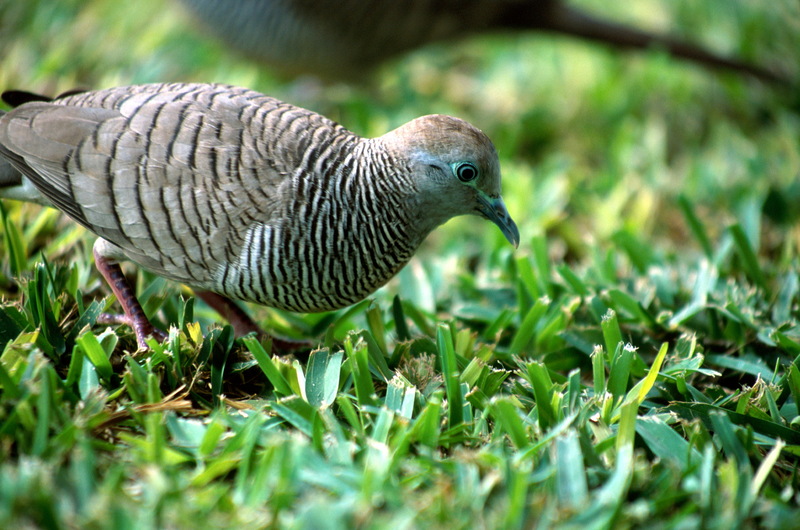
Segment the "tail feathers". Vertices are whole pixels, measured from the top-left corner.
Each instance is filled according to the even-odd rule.
[[[18,200],[37,203],[50,206],[51,202],[38,191],[30,180],[26,177],[6,158],[0,155],[0,198]],[[25,103],[38,101],[47,102],[63,97],[83,92],[84,88],[77,88],[63,93],[53,98],[25,91],[11,90],[3,92],[0,99],[11,107],[17,107]],[[5,115],[5,111],[0,110],[0,119]]]
[[[22,184],[22,174],[4,157],[0,156],[0,194],[2,189],[12,186],[17,186]],[[7,112],[0,110],[0,118],[2,118]]]
[[[0,99],[8,105],[15,108],[25,103],[34,102],[50,102],[65,97],[81,93],[88,90],[84,88],[74,88],[61,93],[54,97],[45,96],[31,92],[20,90],[8,90],[1,93]]]
[[[14,108],[28,102],[35,101],[48,102],[52,100],[51,98],[25,91],[15,90],[7,90],[2,93],[0,97],[4,103]]]
[[[7,159],[0,155],[0,198],[5,199],[11,199],[42,204],[49,205],[48,201],[18,169]],[[5,113],[4,111],[0,111],[0,119]]]

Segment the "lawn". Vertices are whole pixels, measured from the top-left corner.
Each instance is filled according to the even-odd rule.
[[[563,38],[531,34],[495,35],[425,49],[384,66],[367,85],[323,84],[312,79],[287,80],[226,50],[192,26],[175,1],[43,0],[0,4],[0,86],[55,94],[78,86],[96,88],[155,81],[215,81],[243,85],[322,113],[363,135],[378,135],[420,114],[447,113],[469,120],[493,138],[502,159],[505,200],[523,238],[516,251],[492,224],[473,218],[456,219],[435,232],[399,276],[368,300],[338,312],[303,315],[254,306],[247,308],[266,329],[319,344],[309,355],[272,356],[269,342],[239,338],[186,288],[128,267],[146,311],[170,336],[140,352],[130,328],[93,325],[100,312],[119,308],[91,261],[92,236],[53,209],[3,200],[0,221],[0,525],[5,528],[549,528],[800,528],[800,172],[800,94],[795,86],[772,85],[671,60],[661,53],[625,54]],[[643,26],[666,28],[800,79],[800,6],[792,0],[760,5],[749,1],[641,1],[632,8],[587,0],[578,3]]]

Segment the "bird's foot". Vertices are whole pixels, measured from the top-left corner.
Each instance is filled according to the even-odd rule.
[[[148,319],[131,286],[118,263],[103,255],[102,250],[104,240],[98,239],[93,249],[96,267],[109,285],[123,309],[124,315],[106,315],[98,319],[101,324],[104,320],[108,323],[124,323],[132,327],[136,336],[138,346],[147,350],[146,338],[152,336],[162,342],[167,336],[164,332],[154,327]]]
[[[127,325],[133,329],[136,336],[138,347],[147,349],[146,338],[153,337],[159,342],[163,342],[168,338],[168,334],[162,330],[154,326],[145,317],[144,321],[135,322],[127,315],[123,314],[101,313],[96,320],[97,323],[103,325]]]

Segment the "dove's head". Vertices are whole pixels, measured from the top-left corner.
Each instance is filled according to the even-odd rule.
[[[416,201],[418,205],[420,219],[430,225],[429,230],[458,215],[473,214],[486,218],[496,224],[511,244],[518,247],[520,236],[517,226],[510,216],[501,195],[501,175],[498,155],[492,142],[484,133],[464,120],[444,115],[427,115],[411,121],[379,138],[410,170],[410,177],[417,191]]]

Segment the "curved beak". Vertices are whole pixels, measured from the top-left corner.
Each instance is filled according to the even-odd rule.
[[[479,205],[478,210],[482,215],[497,225],[507,240],[517,248],[519,244],[520,238],[519,231],[515,223],[509,214],[502,198],[502,197],[491,198],[481,193],[478,196]]]

